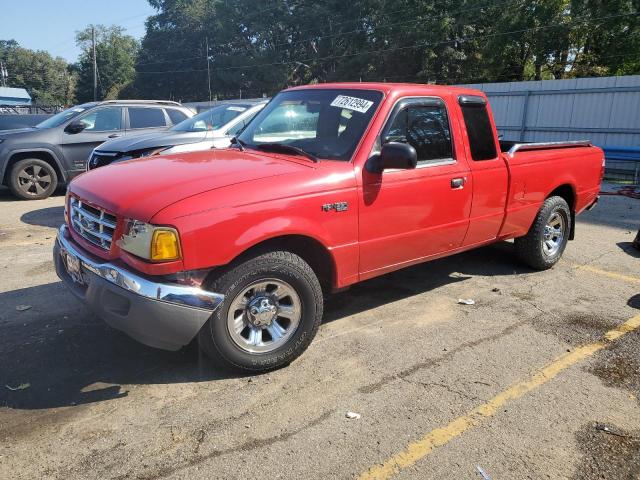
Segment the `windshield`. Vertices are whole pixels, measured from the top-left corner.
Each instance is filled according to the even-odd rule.
[[[338,89],[306,89],[281,92],[259,113],[238,138],[249,148],[260,148],[261,145],[278,143],[299,148],[311,155],[321,159],[350,160],[382,98],[382,92],[370,90]]]
[[[250,105],[242,104],[230,104],[217,106],[212,109],[201,113],[189,119],[183,121],[171,128],[172,131],[187,132],[195,132],[219,129],[250,108]]]
[[[56,127],[77,116],[94,105],[88,104],[73,107],[63,111],[48,118],[42,122],[36,125],[36,128],[47,129]]]

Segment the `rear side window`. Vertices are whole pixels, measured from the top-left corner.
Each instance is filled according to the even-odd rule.
[[[423,105],[417,104],[409,106],[397,112],[385,136],[385,142],[391,141],[408,143],[416,149],[419,164],[446,159],[453,159],[451,136],[447,112],[444,105]]]
[[[129,123],[131,129],[142,128],[161,127],[166,126],[165,116],[163,110],[160,108],[128,107],[129,115]]]
[[[489,160],[497,157],[497,153],[494,138],[493,129],[490,122],[486,105],[478,103],[461,104],[461,106],[469,141],[472,157],[476,161]]]
[[[179,123],[186,119],[187,115],[182,112],[182,111],[174,109],[167,109],[166,111],[171,121],[174,125]]]

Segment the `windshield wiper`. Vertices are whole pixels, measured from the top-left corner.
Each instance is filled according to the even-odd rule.
[[[230,143],[233,145],[237,145],[240,151],[244,151],[245,149],[245,145],[247,144],[241,140],[240,140],[235,136],[231,138]],[[216,147],[211,147],[214,148]]]
[[[309,159],[315,163],[318,163],[319,161],[318,157],[298,147],[281,143],[264,143],[255,145],[255,148],[267,151],[279,151],[288,153],[292,153],[304,156]]]

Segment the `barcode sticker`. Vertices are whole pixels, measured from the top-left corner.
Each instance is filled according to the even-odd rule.
[[[334,99],[330,105],[336,107],[344,108],[362,113],[366,113],[373,104],[373,102],[368,100],[349,96],[339,95]]]

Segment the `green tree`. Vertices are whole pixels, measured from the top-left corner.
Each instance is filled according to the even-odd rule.
[[[23,48],[14,40],[0,40],[0,59],[5,65],[9,74],[7,86],[26,89],[35,103],[46,105],[71,105],[75,99],[75,75],[66,61],[60,57],[54,58],[45,51],[35,51]]]
[[[118,99],[120,94],[130,88],[135,78],[135,64],[139,46],[138,42],[132,37],[124,34],[124,29],[117,26],[108,27],[100,25],[86,27],[88,28],[76,34],[76,43],[82,50],[79,61],[76,67],[78,75],[77,97],[80,102],[93,100],[93,66],[92,29],[95,28],[96,42],[96,58],[98,77],[97,100]]]
[[[148,19],[137,65],[136,92],[139,96],[183,100],[206,100],[210,83],[213,97],[226,98],[272,94],[287,86],[332,81],[389,81],[434,82],[446,84],[544,79],[640,72],[640,0],[397,0],[390,2],[383,0],[294,0],[263,2],[252,0],[148,0],[158,13]]]

